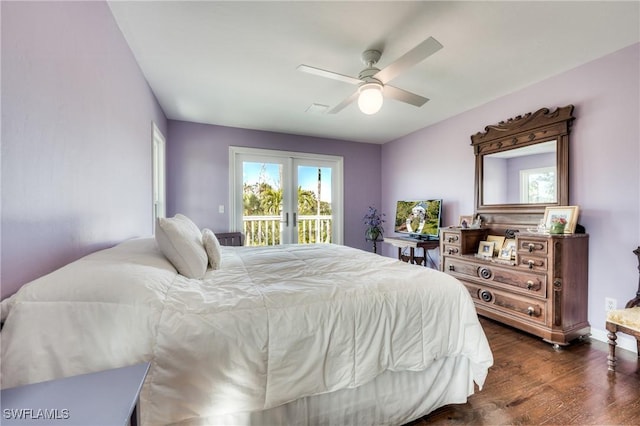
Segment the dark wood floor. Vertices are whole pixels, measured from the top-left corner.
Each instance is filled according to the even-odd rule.
[[[467,403],[442,407],[429,415],[413,422],[410,426],[441,425],[640,425],[640,364],[634,352],[617,349],[618,360],[617,373],[609,374],[607,368],[607,344],[588,338],[558,350],[538,338],[487,319],[480,318],[494,355],[494,365],[490,370],[483,390],[471,396]]]

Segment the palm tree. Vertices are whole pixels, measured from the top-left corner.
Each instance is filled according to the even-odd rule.
[[[243,197],[243,205],[244,215],[254,215],[259,214],[260,206],[260,201],[258,197],[254,193],[250,192],[244,192]]]
[[[262,209],[262,214],[273,215],[279,215],[282,207],[282,189],[273,189],[269,184],[264,184],[267,186],[261,194],[260,200],[260,204]]]
[[[317,200],[314,192],[307,190],[302,189],[299,185],[298,190],[298,211],[300,215],[311,215],[316,214],[317,204]]]

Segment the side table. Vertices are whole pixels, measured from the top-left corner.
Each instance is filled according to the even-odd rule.
[[[373,252],[376,253],[377,253],[377,243],[379,242],[383,242],[383,239],[371,239],[366,237],[365,239],[367,242],[371,242],[373,245]]]
[[[64,378],[0,390],[1,425],[43,425],[47,424],[64,425],[93,426],[138,425],[139,413],[137,408],[139,395],[149,367],[149,362],[130,366]]]
[[[429,259],[434,269],[438,269],[438,265],[432,260],[430,258],[427,250],[439,248],[439,240],[421,240],[409,237],[384,237],[383,241],[392,245],[398,248],[398,259],[414,264],[420,264],[426,266],[427,268]],[[422,256],[415,256],[415,248],[422,248],[423,252]],[[407,248],[411,249],[408,257],[402,255],[402,251]]]

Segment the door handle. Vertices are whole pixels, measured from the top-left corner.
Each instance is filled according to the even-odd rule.
[[[281,220],[281,223],[284,223],[287,228],[289,225],[289,213],[287,212],[288,213],[284,213],[284,220]]]
[[[293,227],[296,227],[297,225],[297,214],[295,211],[293,214]]]

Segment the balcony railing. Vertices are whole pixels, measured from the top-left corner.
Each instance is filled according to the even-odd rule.
[[[277,245],[281,242],[281,216],[243,216],[243,231],[245,235],[245,245],[250,246]],[[331,242],[331,235],[332,215],[304,215],[298,217],[297,221],[298,237],[298,243],[313,243],[322,242],[327,243]]]

